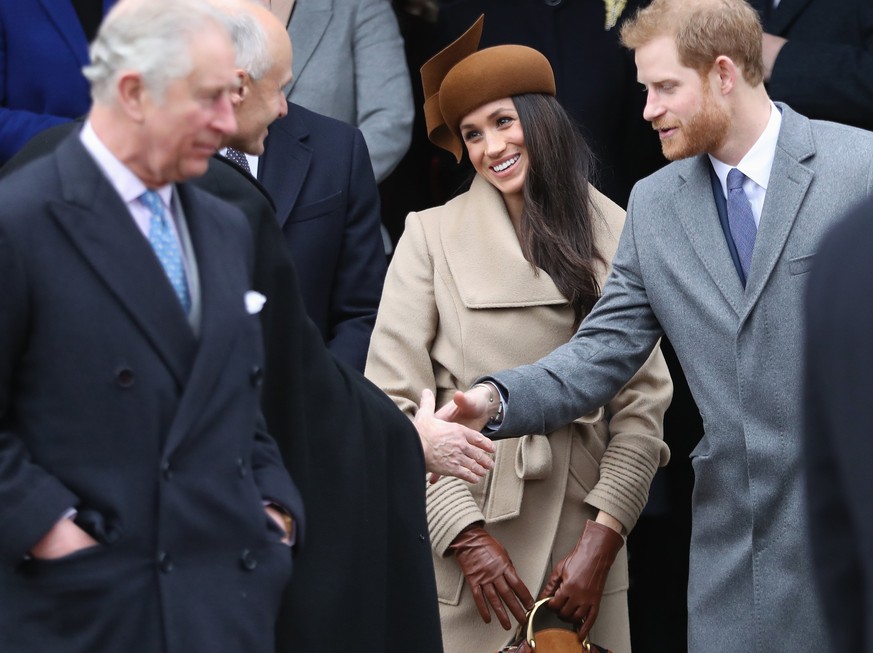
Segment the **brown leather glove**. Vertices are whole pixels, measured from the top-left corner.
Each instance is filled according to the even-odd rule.
[[[610,527],[589,520],[574,550],[556,566],[539,597],[555,596],[553,600],[548,603],[548,607],[556,611],[562,620],[580,625],[578,632],[580,640],[584,639],[595,622],[608,573],[618,553],[624,544],[622,536]]]
[[[506,630],[511,629],[511,623],[505,609],[504,604],[519,622],[524,620],[526,611],[532,607],[534,602],[531,594],[519,577],[504,547],[482,527],[474,525],[462,531],[449,546],[448,550],[454,554],[471,589],[479,613],[485,623],[490,623],[491,617],[488,607],[489,603],[501,625]]]

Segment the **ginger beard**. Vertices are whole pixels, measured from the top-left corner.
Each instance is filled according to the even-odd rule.
[[[685,122],[667,116],[652,122],[654,130],[672,127],[679,127],[673,135],[661,139],[662,152],[668,160],[674,161],[695,156],[704,153],[716,152],[725,143],[730,125],[730,116],[727,110],[716,102],[712,94],[708,78],[703,77],[703,101],[700,109]]]

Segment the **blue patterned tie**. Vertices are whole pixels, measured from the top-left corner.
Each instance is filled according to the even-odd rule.
[[[244,153],[238,150],[229,147],[226,148],[225,157],[239,166],[244,170],[251,174],[251,170],[247,158]]]
[[[743,183],[746,177],[742,172],[734,168],[729,171],[727,178],[727,211],[730,230],[742,268],[742,280],[744,287],[748,276],[757,230],[751,205],[743,189]]]
[[[191,301],[181,253],[177,240],[170,226],[163,203],[158,193],[152,190],[147,190],[138,198],[149,211],[151,215],[148,239],[165,271],[170,282],[186,314],[190,311]]]

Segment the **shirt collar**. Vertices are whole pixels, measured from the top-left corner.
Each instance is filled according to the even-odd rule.
[[[782,120],[781,111],[770,101],[770,117],[764,130],[757,140],[736,167],[747,177],[763,189],[767,189],[770,175],[775,156],[776,148]],[[710,155],[709,156],[714,170],[720,181],[723,191],[727,196],[727,176],[732,167]]]
[[[147,189],[143,182],[126,166],[119,160],[99,138],[90,122],[86,122],[80,133],[80,140],[85,148],[95,160],[111,184],[119,194],[125,203],[130,203],[138,199]],[[155,189],[164,203],[165,208],[170,208],[173,187],[171,183]]]

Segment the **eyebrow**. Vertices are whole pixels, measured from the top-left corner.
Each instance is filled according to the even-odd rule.
[[[491,119],[500,114],[506,112],[515,111],[508,107],[499,107],[486,116],[486,119]],[[463,129],[473,127],[473,125],[467,124],[461,124],[458,129]]]

